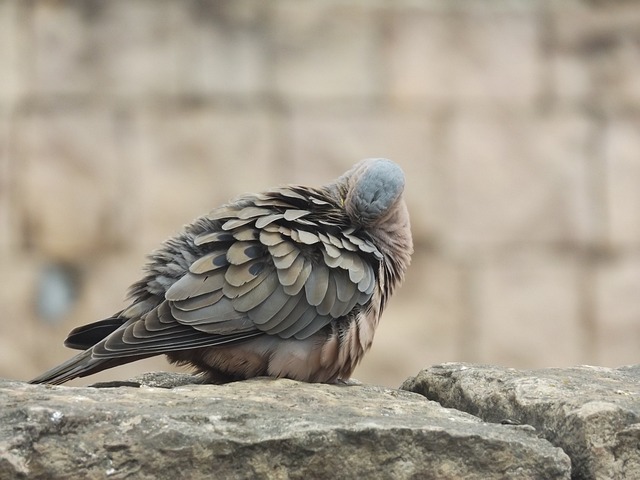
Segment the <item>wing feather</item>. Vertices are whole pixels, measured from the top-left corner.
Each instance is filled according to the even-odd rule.
[[[223,297],[223,293],[222,289],[217,291],[213,292],[189,298],[190,299],[176,301],[171,304],[182,311],[190,311],[199,309],[207,307],[212,305],[219,301]]]
[[[225,250],[217,250],[201,257],[194,261],[189,268],[190,272],[195,274],[204,273],[226,267],[228,263]]]
[[[223,287],[225,280],[225,274],[224,270],[219,270],[206,275],[197,275],[189,272],[173,284],[166,292],[165,298],[174,301],[183,300],[219,290]]]
[[[284,290],[287,294],[291,295],[295,295],[303,289],[308,278],[312,270],[312,266],[311,262],[306,259],[304,261],[304,265],[301,270],[294,282],[290,285],[285,285]]]
[[[234,287],[240,287],[256,278],[259,274],[263,272],[265,268],[265,263],[263,259],[259,258],[239,265],[230,265],[225,273],[224,277],[226,281],[222,288],[224,289],[227,284]]]
[[[336,301],[337,297],[335,277],[333,274],[328,277],[328,283],[325,295],[321,302],[317,307],[317,310],[320,315],[328,315],[331,311]]]
[[[313,209],[326,204],[318,199],[314,202],[296,191],[284,188],[276,197],[264,196],[242,207],[223,207],[209,215],[215,230],[194,236],[193,243],[206,251],[191,263],[188,271],[167,289],[164,302],[138,320],[117,330],[98,347],[98,356],[138,355],[225,344],[267,334],[287,338],[305,339],[322,329],[328,324],[370,300],[376,283],[376,272],[368,259],[380,254],[367,237],[363,237],[354,229],[339,230],[339,219],[314,217]],[[307,210],[303,205],[317,205]]]
[[[297,255],[290,265],[282,268],[277,264],[275,265],[278,267],[277,271],[280,284],[286,287],[293,285],[299,277],[305,265],[306,261],[302,255]]]
[[[306,298],[310,305],[315,306],[319,305],[324,298],[327,290],[329,278],[329,269],[322,263],[314,264],[305,287]]]
[[[236,310],[240,312],[247,312],[264,302],[279,285],[277,274],[273,269],[265,279],[258,284],[251,290],[244,294],[239,296],[233,300],[233,305]]]
[[[249,318],[257,325],[260,327],[267,322],[281,310],[291,297],[285,293],[281,285],[278,285],[265,300],[255,307],[248,311]]]
[[[269,334],[273,334],[274,330],[278,330],[282,329],[280,326],[285,320],[291,318],[295,321],[304,310],[300,311],[294,312],[301,301],[307,309],[309,308],[307,303],[303,301],[303,294],[299,294],[295,296],[289,296],[287,301],[268,321],[260,325],[259,324],[259,329]],[[250,316],[251,312],[249,312]]]
[[[294,334],[294,338],[301,340],[305,339],[312,335],[316,333],[330,323],[334,319],[329,316],[320,315],[316,315],[310,323],[306,327],[299,330]]]
[[[174,304],[170,304],[172,316],[180,323],[187,324],[197,324],[211,322],[213,323],[243,318],[245,314],[235,309],[231,300],[223,296],[223,297],[213,304],[199,309],[186,311],[180,309]]]

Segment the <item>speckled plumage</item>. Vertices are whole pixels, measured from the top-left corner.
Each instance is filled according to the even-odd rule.
[[[143,358],[165,353],[172,362],[191,366],[205,375],[208,382],[220,382],[266,375],[315,382],[347,380],[373,341],[373,335],[390,294],[403,278],[413,250],[408,213],[403,198],[404,176],[397,164],[385,159],[364,159],[331,184],[318,188],[287,186],[256,194],[246,195],[199,218],[151,255],[145,277],[130,288],[131,306],[108,319],[72,330],[65,345],[85,351],[37,378],[32,383],[60,383]]]

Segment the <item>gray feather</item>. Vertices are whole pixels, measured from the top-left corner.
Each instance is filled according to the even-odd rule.
[[[296,260],[300,255],[300,251],[295,248],[287,254],[283,256],[273,256],[273,262],[278,270],[285,270],[289,268]]]
[[[306,210],[297,210],[289,209],[284,212],[284,219],[288,221],[293,221],[310,214],[310,212]]]
[[[315,306],[319,305],[324,298],[327,290],[329,279],[329,270],[324,264],[315,264],[313,267],[306,284],[305,285],[306,298],[310,305]]]
[[[298,230],[298,237],[300,242],[308,245],[312,245],[317,243],[321,241],[320,240],[319,237],[315,234],[314,233],[303,230]]]
[[[357,284],[353,283],[350,279],[347,273],[341,270],[336,270],[333,275],[336,283],[337,296],[340,301],[346,302],[350,300],[356,294],[357,290]]]
[[[329,314],[332,309],[337,298],[336,285],[333,274],[328,277],[328,283],[325,295],[321,303],[317,306],[317,310],[320,315],[325,315]]]
[[[230,232],[224,231],[215,231],[210,233],[199,235],[194,239],[194,244],[198,246],[208,243],[224,242],[231,241],[235,238],[233,236]]]
[[[204,255],[191,264],[189,270],[193,273],[199,274],[204,273],[227,266],[228,262],[226,258],[226,252],[223,250],[218,250]]]
[[[235,286],[231,285],[228,281],[224,283],[222,290],[224,295],[228,298],[232,299],[246,294],[255,288],[270,275],[274,271],[272,267],[265,267],[255,278],[240,286]]]
[[[281,286],[277,286],[273,291],[269,297],[255,308],[249,310],[248,315],[256,325],[261,326],[266,323],[280,311],[291,298],[291,297],[284,292]]]
[[[232,237],[237,240],[242,241],[255,241],[259,239],[259,231],[252,227],[245,227],[233,231]]]
[[[292,242],[288,241],[285,241],[269,247],[268,248],[269,253],[274,257],[283,257],[299,249]]]
[[[319,331],[331,322],[332,318],[329,316],[317,315],[308,326],[302,329],[295,333],[294,337],[297,339],[302,340],[307,338]]]
[[[323,249],[322,251],[324,262],[328,267],[332,268],[336,268],[341,265],[343,261],[340,255],[334,257],[334,256],[329,255],[326,249]],[[328,244],[324,244],[325,248]]]
[[[295,284],[303,269],[305,265],[306,261],[303,255],[297,255],[293,262],[287,267],[281,268],[276,264],[278,268],[277,272],[280,284],[286,287],[290,286]]]
[[[165,297],[169,300],[177,301],[186,299],[219,290],[223,287],[225,281],[224,276],[225,272],[222,270],[218,270],[205,275],[197,275],[188,273],[172,285],[166,292]]]
[[[241,312],[246,312],[256,307],[260,304],[264,302],[279,285],[278,278],[275,271],[271,271],[268,276],[251,290],[244,294],[232,300],[235,308],[235,309]]]
[[[265,262],[261,259],[257,259],[238,265],[230,265],[225,274],[225,280],[230,286],[239,287],[254,279],[265,269]]]
[[[285,240],[282,236],[277,230],[272,232],[264,229],[260,230],[259,239],[262,244],[268,246],[273,246],[283,242]]]
[[[238,241],[231,245],[227,251],[226,256],[229,263],[233,265],[240,265],[254,259],[260,257],[262,250],[258,243]]]
[[[172,302],[172,305],[179,309],[184,311],[188,311],[200,309],[211,305],[217,302],[222,298],[223,294],[223,290],[219,290],[214,292],[193,297],[185,300],[177,301]]]
[[[277,326],[281,330],[280,324],[286,319],[290,317],[293,322],[297,319],[293,317],[298,313],[293,313],[301,302],[308,309],[308,305],[303,299],[303,295],[300,294],[294,297],[290,297],[284,305],[266,322],[259,325],[260,330],[273,334]]]
[[[250,219],[241,219],[236,217],[226,221],[222,226],[223,231],[224,230],[232,230],[239,227],[246,225],[253,222],[253,219],[249,218]]]
[[[304,261],[304,265],[301,270],[297,277],[293,283],[289,285],[285,285],[284,288],[285,293],[292,295],[296,295],[303,289],[306,282],[312,270],[312,266],[310,262],[305,259]]]
[[[277,220],[281,219],[285,216],[282,214],[272,214],[265,216],[261,217],[257,220],[255,224],[256,228],[263,228]]]
[[[243,318],[244,314],[236,310],[231,300],[223,296],[215,303],[209,306],[189,311],[184,311],[178,308],[173,303],[171,306],[171,312],[174,318],[180,323],[189,324],[193,324],[213,322],[220,322],[222,321]]]
[[[268,327],[267,333],[274,335],[277,334],[282,338],[288,338],[296,332],[289,331],[289,334],[285,336],[283,332],[286,331],[295,325],[299,325],[306,312],[311,310],[315,311],[314,307],[309,306],[303,294],[301,294],[294,297],[297,301],[294,308],[284,316],[278,320],[281,320],[276,324],[271,325],[271,321],[264,327]],[[304,324],[299,328],[302,328],[308,324]]]
[[[267,215],[271,213],[271,210],[265,208],[251,207],[245,207],[236,214],[239,219],[250,219],[255,217]]]
[[[282,330],[278,335],[282,338],[289,338],[293,336],[311,324],[318,315],[315,307],[308,307],[300,316],[297,320],[288,327]]]

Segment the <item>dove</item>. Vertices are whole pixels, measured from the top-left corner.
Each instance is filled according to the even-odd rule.
[[[413,252],[409,215],[404,199],[405,176],[400,166],[384,158],[363,159],[332,183],[316,188],[296,185],[283,186],[255,194],[245,194],[197,219],[151,254],[142,279],[129,288],[129,306],[107,319],[73,329],[65,341],[65,346],[83,351],[30,382],[58,384],[133,361],[164,354],[171,363],[193,368],[207,383],[221,383],[261,376],[282,377],[305,382],[332,383],[348,381],[353,371],[373,343],[374,333],[391,294],[403,280]]]

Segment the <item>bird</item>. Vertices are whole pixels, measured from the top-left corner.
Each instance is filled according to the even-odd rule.
[[[409,214],[404,198],[405,176],[399,165],[382,157],[361,160],[334,181],[321,187],[286,185],[255,194],[245,194],[196,219],[149,256],[142,279],[129,287],[128,306],[109,318],[72,329],[63,344],[82,352],[30,381],[35,384],[60,384],[126,363],[163,354],[174,364],[193,368],[205,383],[218,384],[265,376],[315,383],[348,383],[352,373],[370,347],[382,313],[396,287],[403,282],[413,251]]]

